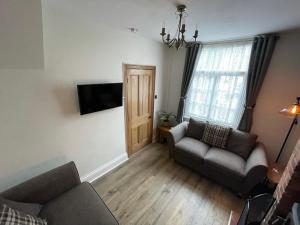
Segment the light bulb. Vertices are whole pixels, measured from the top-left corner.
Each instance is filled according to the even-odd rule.
[[[292,111],[290,111],[294,114],[295,114],[297,110],[297,106],[293,106]]]

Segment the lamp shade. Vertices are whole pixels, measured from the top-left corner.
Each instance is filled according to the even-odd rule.
[[[297,101],[297,103],[290,105],[287,107],[282,109],[279,113],[286,116],[293,117],[296,115],[299,115],[300,113],[300,105]]]

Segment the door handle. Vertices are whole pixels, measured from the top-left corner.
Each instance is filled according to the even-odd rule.
[[[148,119],[151,119],[153,117],[149,116]]]

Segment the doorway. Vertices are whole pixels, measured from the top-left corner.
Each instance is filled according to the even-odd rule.
[[[153,131],[154,98],[155,84],[155,76],[156,66],[128,65],[127,63],[124,67],[124,85],[125,107],[126,131],[126,137],[128,156],[130,156],[135,153],[148,144],[152,143]]]

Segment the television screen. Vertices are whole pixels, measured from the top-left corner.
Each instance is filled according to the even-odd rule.
[[[104,83],[102,84],[91,84],[77,85],[78,97],[79,101],[80,113],[81,115],[95,112],[103,110],[117,107],[122,106],[122,89],[123,83]]]

